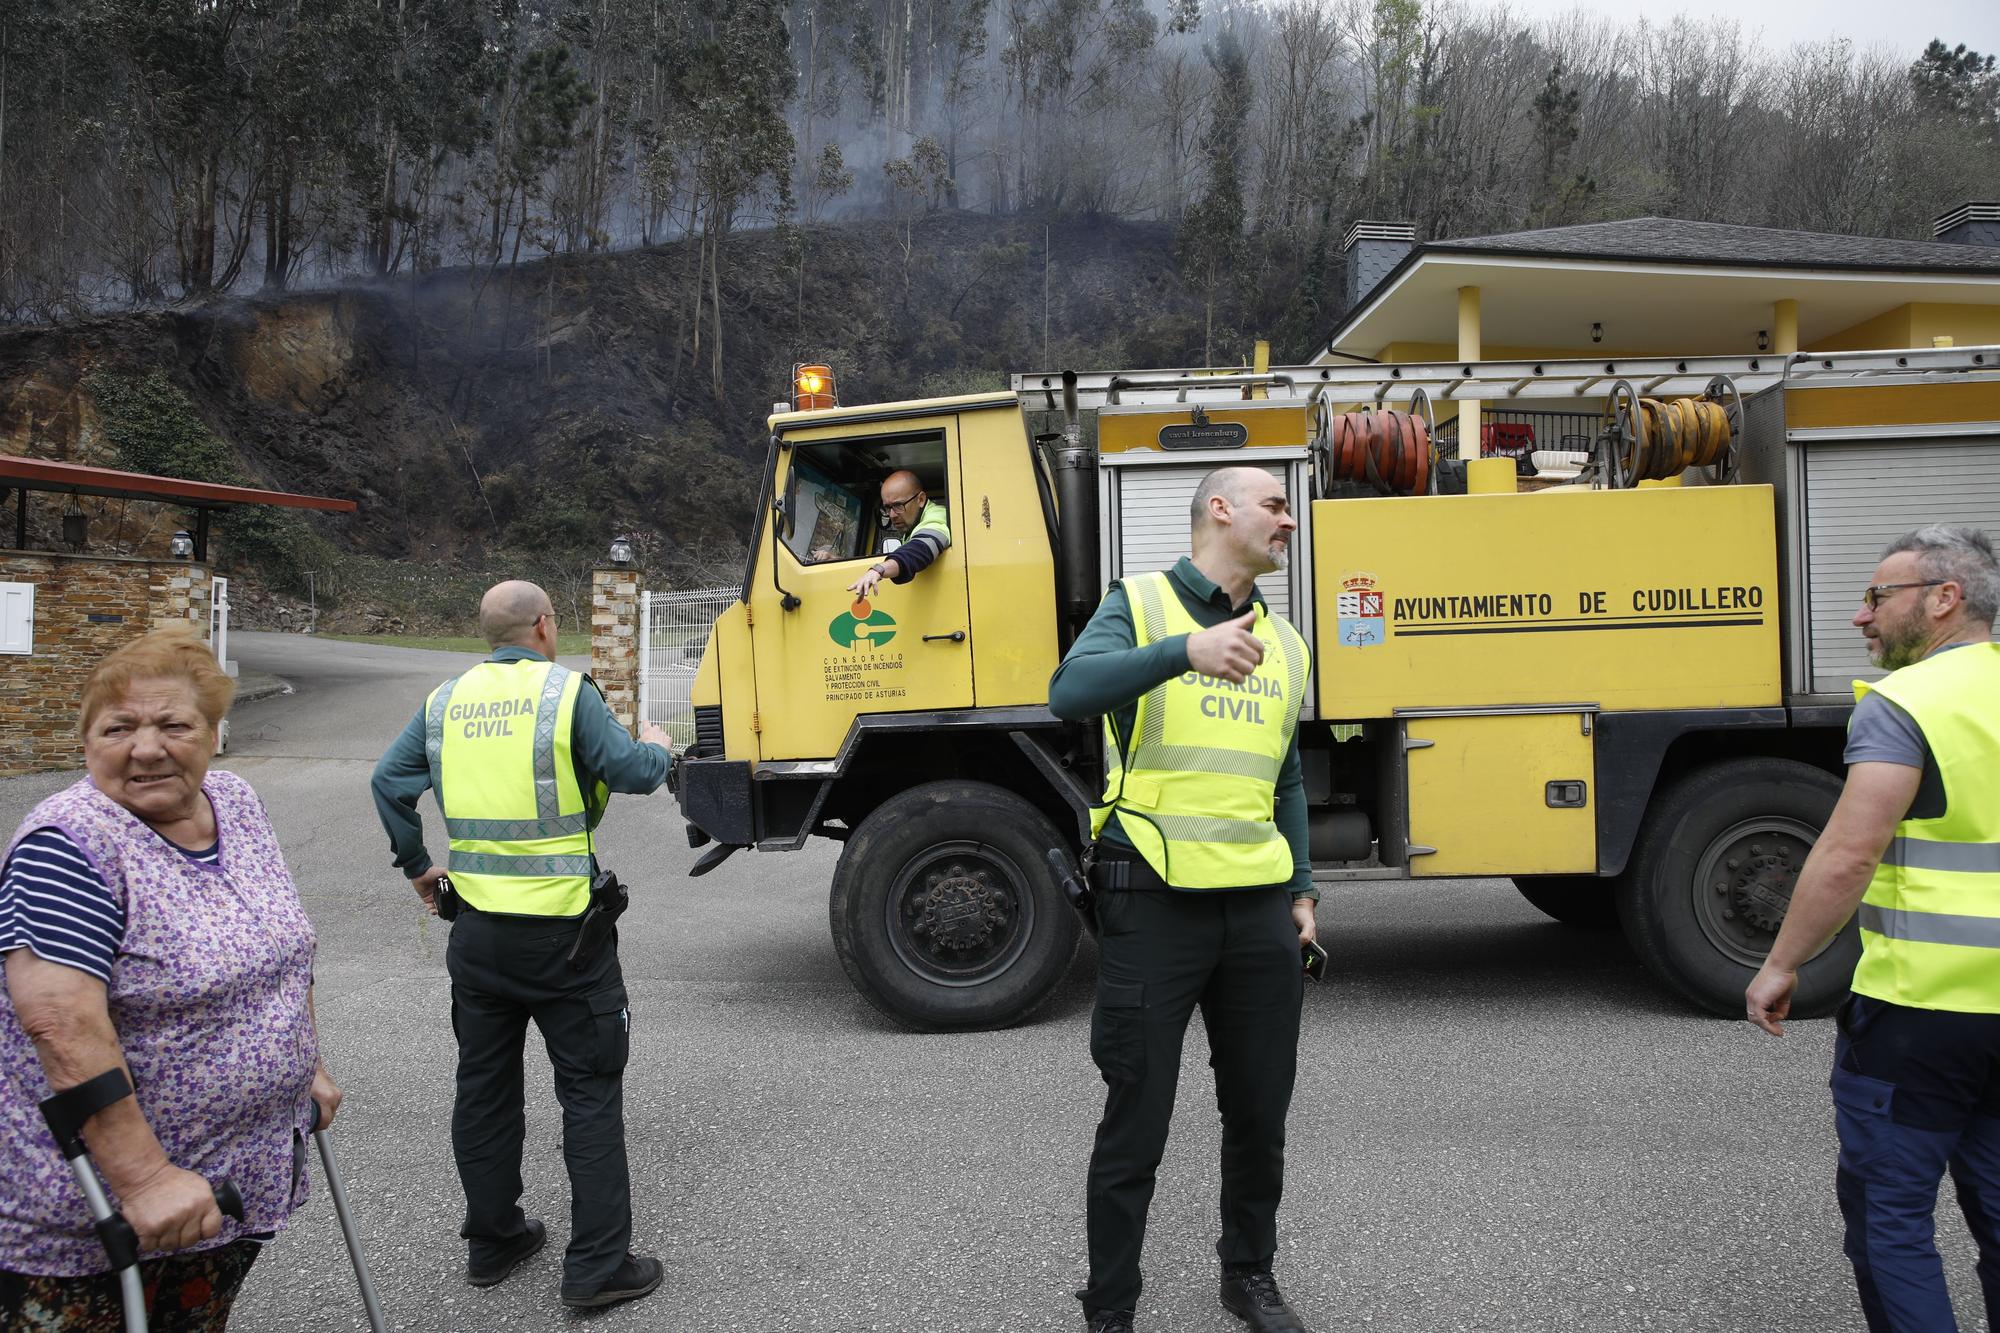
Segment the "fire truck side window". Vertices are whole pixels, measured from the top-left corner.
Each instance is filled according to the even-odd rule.
[[[944,442],[937,434],[881,440],[857,439],[794,447],[784,485],[785,505],[780,537],[800,564],[811,565],[875,558],[897,535],[879,518],[882,482],[895,471],[914,471],[925,493],[935,501],[945,496]]]

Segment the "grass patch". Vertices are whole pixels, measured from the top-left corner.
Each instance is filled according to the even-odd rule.
[[[483,657],[492,650],[485,640],[474,636],[436,636],[397,634],[353,634],[321,633],[318,638],[447,652],[478,654]],[[590,650],[589,636],[584,633],[558,633],[558,655],[587,656]]]

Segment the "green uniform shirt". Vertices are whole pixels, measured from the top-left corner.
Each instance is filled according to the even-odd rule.
[[[1185,635],[1171,636],[1138,648],[1132,613],[1124,588],[1114,584],[1059,666],[1050,683],[1050,710],[1062,719],[1079,720],[1113,714],[1122,735],[1131,736],[1138,699],[1160,683],[1189,670]],[[1296,735],[1282,764],[1276,784],[1275,823],[1291,847],[1294,871],[1290,886],[1293,897],[1319,897],[1312,885],[1302,764]],[[1206,629],[1246,614],[1264,599],[1253,587],[1249,603],[1231,607],[1228,595],[1183,556],[1168,575],[1186,612]],[[1101,840],[1116,847],[1132,847],[1114,811],[1103,829]]]

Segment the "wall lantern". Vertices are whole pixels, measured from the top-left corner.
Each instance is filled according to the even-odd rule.
[[[629,537],[620,536],[613,539],[609,549],[609,560],[612,565],[621,568],[629,567],[633,559],[633,546]]]
[[[1593,343],[1601,343],[1603,335],[1603,327],[1601,322],[1594,322],[1591,326],[1591,338]]]
[[[84,549],[87,538],[88,520],[73,498],[61,518],[62,541],[74,552],[80,552]]]
[[[194,554],[194,543],[191,534],[185,530],[177,530],[170,539],[170,554],[175,559],[191,559]]]
[[[1768,330],[1760,329],[1757,334],[1756,347],[1760,353],[1769,351],[1770,343]]]

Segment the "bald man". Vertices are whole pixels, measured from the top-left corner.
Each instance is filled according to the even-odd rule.
[[[914,472],[899,469],[884,480],[880,489],[882,524],[905,537],[898,549],[877,561],[847,590],[862,598],[870,596],[884,576],[897,584],[908,583],[938,558],[952,543],[946,508],[941,504],[928,498]]]
[[[1091,876],[1102,937],[1090,1049],[1108,1089],[1086,1180],[1089,1283],[1078,1294],[1090,1333],[1134,1333],[1142,1284],[1140,1261],[1148,1214],[1173,1112],[1185,1030],[1197,1006],[1204,1016],[1221,1117],[1220,1302],[1255,1333],[1305,1333],[1272,1274],[1284,1170],[1285,1122],[1294,1084],[1306,946],[1316,940],[1316,921],[1297,719],[1311,658],[1300,634],[1267,609],[1253,581],[1286,566],[1296,525],[1283,484],[1261,468],[1228,466],[1202,479],[1191,505],[1191,554],[1166,571],[1129,576],[1114,584],[1050,681],[1049,707],[1058,718],[1105,720],[1106,789],[1092,817],[1096,846]]]
[[[644,722],[635,743],[587,676],[557,664],[557,619],[546,592],[530,582],[496,584],[482,599],[478,622],[493,651],[488,659],[434,689],[373,772],[373,797],[397,866],[429,912],[452,919],[446,954],[459,1056],[451,1138],[467,1206],[460,1235],[469,1245],[466,1281],[475,1288],[496,1285],[544,1246],[546,1228],[520,1208],[524,1130],[523,1047],[530,1019],[543,1034],[564,1115],[564,1152],[571,1188],[571,1224],[559,1294],[564,1305],[587,1310],[641,1297],[660,1286],[661,1262],[630,1251],[631,1211],[622,1108],[622,1076],[629,1048],[629,1007],[616,953],[616,932],[583,932],[587,910],[615,917],[616,883],[600,885],[591,837],[612,791],[647,794],[664,784],[674,755],[666,733]],[[417,803],[427,788],[436,794],[450,842],[449,881],[427,852]]]

